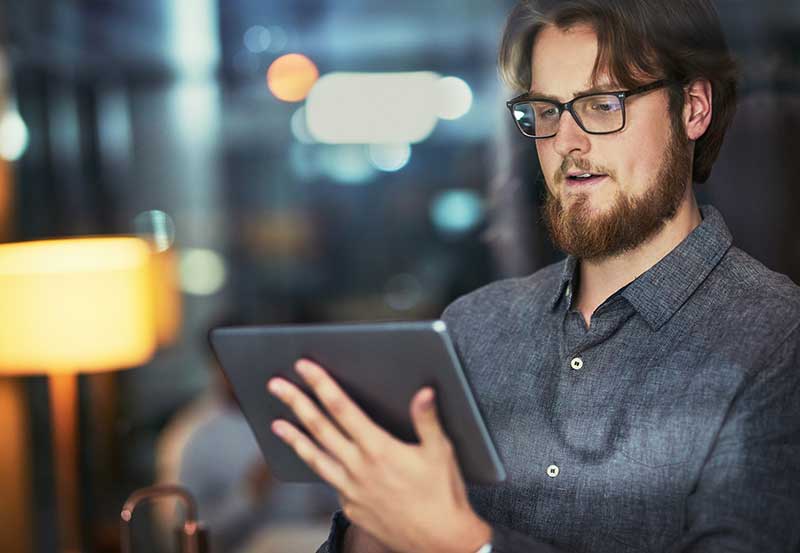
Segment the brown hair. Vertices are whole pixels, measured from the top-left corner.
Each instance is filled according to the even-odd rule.
[[[710,0],[520,0],[508,18],[499,53],[499,64],[501,75],[507,84],[520,92],[527,92],[531,86],[531,61],[533,44],[540,29],[549,24],[564,30],[578,24],[586,24],[592,27],[598,36],[598,53],[592,77],[595,82],[606,70],[615,83],[626,88],[634,88],[649,80],[664,78],[685,84],[702,77],[711,81],[713,107],[712,120],[706,133],[696,141],[693,180],[700,183],[707,181],[736,108],[737,86],[737,68],[724,37],[717,12]],[[676,87],[670,87],[670,112],[674,124],[680,123],[685,94]]]

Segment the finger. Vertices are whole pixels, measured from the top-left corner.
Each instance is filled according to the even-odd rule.
[[[328,374],[322,367],[315,363],[306,359],[301,359],[295,365],[297,372],[312,389],[317,397],[330,415],[362,450],[369,451],[375,448],[381,448],[391,437],[379,426],[371,420]]]
[[[412,399],[410,408],[412,421],[415,431],[420,442],[423,447],[440,447],[449,441],[440,423],[437,410],[434,389],[427,387],[418,391]]]
[[[309,397],[293,384],[286,380],[279,378],[272,378],[268,384],[269,391],[290,407],[300,422],[325,450],[348,466],[353,463],[358,452],[356,446],[348,440],[332,422],[317,406]]]
[[[339,490],[345,489],[349,481],[344,467],[332,457],[316,445],[310,438],[287,421],[278,419],[272,422],[271,428],[274,433],[293,449],[296,454],[321,478]]]

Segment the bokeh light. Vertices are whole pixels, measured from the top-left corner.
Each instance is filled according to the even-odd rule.
[[[289,148],[289,163],[293,175],[298,178],[304,180],[309,180],[320,176],[321,170],[319,160],[319,152],[317,148],[312,145],[306,144],[299,142],[292,142]]]
[[[28,147],[29,139],[28,128],[15,106],[12,105],[2,116],[0,120],[0,156],[9,161],[16,161],[22,156]]]
[[[463,80],[457,77],[451,77],[441,78],[436,85],[440,104],[439,103],[438,115],[441,119],[452,120],[457,119],[467,114],[472,107],[473,99],[473,94],[469,85]]]
[[[171,56],[184,76],[206,77],[218,63],[220,51],[218,37],[219,13],[216,0],[172,0],[161,4],[168,15],[167,28],[171,31],[166,35]],[[122,32],[122,27],[119,27],[117,32]]]
[[[369,146],[369,158],[374,167],[385,172],[393,172],[398,171],[407,165],[411,157],[411,147],[407,144],[374,144]]]
[[[219,291],[225,284],[227,277],[226,263],[219,253],[209,249],[190,248],[181,251],[179,264],[181,289],[188,294],[202,296],[212,295]]]
[[[175,225],[173,219],[165,212],[158,210],[149,210],[141,213],[134,218],[134,229],[136,234],[147,241],[151,242],[156,251],[160,252],[169,249],[173,244],[175,237]]]
[[[270,43],[267,50],[270,52],[275,53],[282,51],[287,46],[289,39],[288,33],[281,26],[274,25],[267,28],[267,30],[270,34]]]
[[[271,34],[269,30],[261,25],[256,25],[249,28],[244,34],[243,41],[246,48],[253,53],[258,53],[265,52],[270,47],[271,41]]]
[[[324,75],[311,90],[306,104],[308,128],[314,138],[320,142],[335,144],[358,144],[417,143],[425,140],[431,135],[438,121],[437,113],[438,103],[430,100],[435,94],[439,75],[432,72],[386,73],[350,73],[338,72]]]
[[[362,185],[368,183],[376,176],[376,172],[368,157],[366,149],[363,145],[328,145],[321,148],[319,160],[319,165],[322,172],[337,183],[347,185]]]
[[[301,107],[293,114],[290,121],[290,125],[293,136],[300,142],[304,144],[312,144],[316,142],[308,129],[306,117],[306,111],[305,107]]]
[[[471,190],[457,190],[446,190],[437,196],[431,204],[430,215],[435,227],[440,231],[446,234],[459,234],[468,232],[477,226],[482,220],[484,216],[484,206],[478,194]]]
[[[270,66],[267,73],[267,85],[275,97],[285,102],[299,102],[306,98],[319,76],[318,68],[309,58],[301,54],[292,53],[282,56],[276,59]]]

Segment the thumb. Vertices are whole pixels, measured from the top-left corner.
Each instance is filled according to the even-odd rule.
[[[422,446],[427,447],[434,446],[441,443],[447,439],[441,426],[438,415],[434,390],[429,386],[418,391],[412,399],[410,408],[412,421],[416,434]]]

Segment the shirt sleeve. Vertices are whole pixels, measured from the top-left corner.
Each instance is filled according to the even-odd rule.
[[[341,510],[339,510],[334,513],[332,520],[331,529],[327,540],[318,549],[316,553],[342,553],[342,539],[347,529],[350,525],[350,521],[345,516]]]
[[[676,553],[715,552],[779,552],[800,550],[800,409],[800,326],[771,354],[770,362],[741,386],[731,406],[694,489],[687,501],[687,528],[671,551]]]

